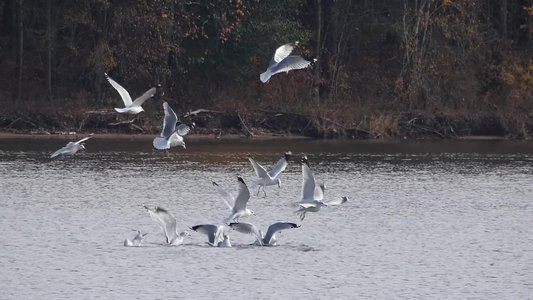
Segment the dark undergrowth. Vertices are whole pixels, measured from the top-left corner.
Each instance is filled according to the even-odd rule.
[[[379,112],[362,114],[348,108],[327,110],[316,108],[302,109],[296,112],[275,108],[250,110],[243,106],[236,110],[230,109],[224,110],[216,106],[214,111],[186,117],[181,117],[182,121],[195,124],[193,134],[239,134],[250,137],[265,135],[304,136],[315,138],[338,139],[451,139],[472,136],[493,136],[514,139],[529,139],[533,134],[533,115],[522,116],[484,113],[486,114],[465,115],[457,113],[397,112]],[[49,108],[41,108],[37,110],[8,109],[0,113],[0,131],[12,133],[29,134],[62,134],[74,132],[80,133],[157,134],[162,126],[162,112],[157,110],[157,106],[153,104],[151,108],[137,115],[122,115],[110,110],[97,110],[74,108],[64,108],[60,110]]]

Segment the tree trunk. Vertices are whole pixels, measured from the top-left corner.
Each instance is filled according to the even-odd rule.
[[[19,0],[18,3],[18,29],[17,27],[18,35],[18,89],[16,101],[15,105],[18,106],[21,99],[22,94],[23,60],[23,47],[24,37],[23,33],[24,29],[23,16],[23,0]]]
[[[316,23],[317,21],[316,30],[316,55],[317,61],[315,67],[316,77],[318,82],[315,88],[315,101],[317,105],[320,103],[320,96],[321,74],[321,69],[320,67],[322,63],[321,48],[322,41],[321,40],[322,22],[322,5],[321,0],[316,0]]]
[[[508,37],[508,1],[506,0],[502,0],[501,3],[501,18],[502,34],[503,38],[504,46],[507,47]]]
[[[47,34],[47,55],[46,74],[46,78],[47,92],[48,100],[51,101],[52,99],[52,47],[53,49],[52,43],[53,37],[52,18],[51,14],[52,8],[52,0],[48,0],[46,6],[46,11],[47,31],[46,36]]]

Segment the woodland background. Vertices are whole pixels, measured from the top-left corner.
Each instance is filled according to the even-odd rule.
[[[194,118],[199,131],[211,132],[216,128],[238,131],[242,129],[251,134],[267,131],[323,137],[370,138],[436,137],[443,138],[480,134],[527,138],[533,136],[533,0],[248,0],[211,1],[207,0],[0,0],[0,130],[30,132],[88,131],[115,132],[157,132],[161,124],[161,100],[166,100],[180,115],[200,107],[215,110],[220,113],[199,115]],[[314,68],[275,75],[266,85],[259,82],[259,74],[265,70],[274,51],[279,45],[300,40],[295,53],[318,61]],[[164,93],[144,105],[146,112],[132,120],[118,115],[111,109],[122,105],[119,95],[104,79],[104,71],[121,84],[135,97],[160,82]]]

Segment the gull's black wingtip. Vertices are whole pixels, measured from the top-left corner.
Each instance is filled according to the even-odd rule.
[[[245,184],[245,183],[242,177],[238,176],[240,177],[237,177],[238,181],[244,184]]]
[[[285,160],[288,160],[286,161],[290,160],[291,156],[292,156],[292,152],[290,151],[288,151],[284,153],[284,156]]]

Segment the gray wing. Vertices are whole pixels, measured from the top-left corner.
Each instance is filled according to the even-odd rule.
[[[233,210],[234,213],[241,210],[245,210],[247,205],[247,203],[250,197],[250,194],[248,188],[241,177],[238,177],[238,193],[236,197],[234,205]]]
[[[279,174],[285,170],[288,165],[288,160],[290,157],[291,156],[291,152],[290,151],[286,153],[285,153],[283,157],[276,163],[268,173],[272,178],[276,178]]]
[[[314,193],[314,200],[321,201],[324,199],[325,185],[323,184],[318,185],[320,186],[315,186]]]
[[[142,95],[136,99],[135,99],[131,105],[132,106],[140,106],[147,100],[154,96],[155,96],[157,89],[154,87],[147,91]]]
[[[264,238],[263,237],[263,241],[265,245],[269,245],[274,234],[282,230],[296,228],[300,227],[298,225],[294,223],[283,222],[279,222],[271,225],[269,227]]]
[[[220,195],[227,206],[230,210],[233,210],[233,207],[231,203],[235,202],[234,201],[234,198],[215,182],[213,181],[212,180],[212,184],[216,187],[217,191]]]
[[[261,234],[256,226],[252,224],[248,223],[230,223],[229,225],[232,229],[245,234],[250,234],[254,236],[259,240],[262,241],[262,237]]]
[[[74,143],[75,144],[79,144],[93,137],[91,136],[93,135],[83,138],[80,140]]]
[[[349,200],[349,198],[344,196],[343,197],[335,199],[336,200],[332,200],[328,202],[325,203],[329,206],[334,206],[343,204]]]
[[[176,130],[178,134],[178,135],[183,136],[187,135],[191,130],[191,128],[186,124],[182,123],[177,126]]]
[[[257,176],[261,178],[268,178],[267,172],[265,168],[250,157],[248,158]]]
[[[308,165],[306,163],[302,163],[302,202],[314,202],[315,185],[316,187],[313,173],[310,169]]]
[[[190,228],[193,230],[199,233],[201,233],[207,235],[209,243],[214,244],[216,240],[219,233],[219,228],[217,225],[209,224],[204,224],[200,225],[196,225]]]
[[[50,157],[50,158],[54,158],[58,156],[69,152],[70,148],[68,144],[67,145],[67,146],[61,148],[54,152]]]
[[[163,230],[167,239],[168,244],[176,234],[176,218],[170,212],[165,209],[160,207],[156,207],[155,209],[151,209],[145,206],[144,206],[148,211],[152,220],[156,222]]]
[[[275,52],[274,56],[271,62],[270,61],[270,66],[271,66],[276,63],[278,63],[290,55],[290,53],[294,50],[294,46],[292,43],[288,43],[277,48]]]
[[[292,70],[302,69],[306,68],[310,66],[311,62],[306,60],[303,58],[297,55],[290,55],[278,63],[270,67],[269,68],[272,74],[272,75],[283,72],[288,72]]]
[[[161,133],[161,137],[166,138],[170,137],[175,131],[178,118],[176,114],[168,104],[167,102],[164,102],[163,105],[165,116],[164,114],[163,124],[163,128]]]
[[[120,95],[124,103],[125,107],[127,107],[131,105],[132,104],[132,100],[130,95],[126,89],[124,88],[119,84],[108,76],[107,73],[104,73],[105,76],[108,81],[117,91]]]

